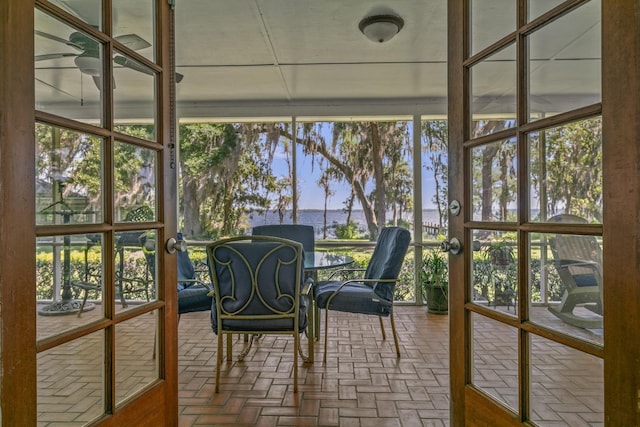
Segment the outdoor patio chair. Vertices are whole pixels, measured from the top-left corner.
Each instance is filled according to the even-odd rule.
[[[195,269],[194,264],[189,255],[188,250],[183,252],[177,251],[177,268],[178,282],[177,286],[178,298],[178,316],[185,313],[192,312],[207,311],[211,310],[213,299],[213,287],[210,283],[206,283],[198,277],[203,273]],[[182,233],[178,233],[177,238],[180,240],[184,239]]]
[[[125,247],[134,247],[140,245],[141,232],[121,232],[116,239],[116,247],[115,252],[117,269],[115,273],[115,283],[116,297],[119,297],[122,307],[125,308],[129,305],[125,296],[132,295],[143,295],[147,302],[150,298],[149,285],[150,278],[146,272],[146,277],[138,276],[128,276],[125,272]],[[102,285],[103,279],[100,271],[92,271],[88,257],[88,252],[94,247],[102,245],[101,235],[97,234],[86,234],[86,243],[84,249],[84,276],[82,280],[72,280],[71,285],[79,289],[83,292],[82,300],[78,314],[78,318],[86,310],[88,297],[90,292],[98,293],[102,292],[103,287]],[[145,272],[149,271],[148,263],[150,259],[146,258]]]
[[[391,325],[397,356],[401,357],[393,315],[393,304],[394,292],[400,270],[410,242],[410,233],[407,229],[399,227],[384,227],[381,232],[376,243],[372,257],[366,269],[343,269],[336,272],[346,272],[361,271],[365,274],[360,278],[341,281],[320,281],[314,285],[314,302],[317,309],[325,309],[325,329],[323,362],[326,363],[328,335],[329,310],[348,312],[379,316],[383,339],[387,339],[381,317],[389,317]]]
[[[201,280],[199,277],[203,272],[196,269],[189,255],[188,250],[176,252],[177,260],[177,287],[178,309],[178,323],[182,314],[193,312],[208,311],[212,309],[213,295],[213,289],[212,285]],[[183,233],[177,233],[177,240],[183,240]],[[147,249],[155,251],[155,242],[153,242],[153,247],[147,245]],[[156,347],[154,342],[154,350],[153,357],[155,358]],[[155,260],[155,255],[152,259]]]
[[[554,260],[554,265],[565,288],[562,299],[560,304],[547,306],[550,312],[567,323],[581,328],[596,329],[602,328],[602,254],[600,246],[593,236],[558,234],[549,241]],[[557,223],[587,223],[584,219],[574,215],[564,214],[550,218],[548,222]],[[583,315],[575,311],[579,307],[585,308],[596,314],[583,311]]]
[[[243,236],[221,240],[207,245],[207,255],[214,288],[215,304],[211,311],[212,330],[217,334],[216,379],[215,391],[219,392],[220,370],[222,362],[222,335],[238,334],[250,335],[251,339],[239,357],[240,361],[246,356],[256,335],[269,334],[283,334],[292,335],[294,340],[293,350],[294,392],[297,392],[298,364],[298,352],[302,353],[300,347],[300,337],[307,325],[307,294],[311,285],[303,284],[303,249],[300,243],[285,239],[263,236]],[[309,340],[309,351],[313,352],[313,340]],[[227,357],[231,358],[231,347],[227,348]]]
[[[295,224],[271,224],[269,225],[260,225],[252,228],[252,235],[257,236],[270,236],[288,239],[302,243],[305,252],[313,252],[315,249],[315,232],[313,226],[309,225]]]
[[[135,294],[143,294],[147,302],[155,291],[155,232],[143,232],[136,230],[134,231],[127,231],[118,233],[116,237],[116,263],[117,269],[115,273],[116,279],[116,289],[119,294],[123,308],[129,305],[124,295]],[[141,246],[145,257],[144,274],[133,273],[125,271],[125,263],[127,249],[135,248],[137,251]],[[155,215],[153,209],[146,205],[142,205],[128,212],[123,222],[127,223],[152,221]]]
[[[302,244],[305,253],[311,253],[315,251],[315,232],[313,226],[309,225],[295,224],[266,224],[252,227],[252,235],[257,236],[270,236],[293,240]],[[317,272],[305,272],[305,280],[316,281]]]
[[[177,260],[177,281],[178,303],[178,315],[190,312],[207,311],[211,309],[213,298],[213,288],[211,284],[203,281],[200,277],[205,273],[196,269],[189,255],[188,250],[176,252]],[[139,238],[139,242],[143,249],[145,255],[149,277],[155,277],[155,257],[156,245],[155,238],[143,233]],[[177,239],[183,241],[183,234],[178,232]]]

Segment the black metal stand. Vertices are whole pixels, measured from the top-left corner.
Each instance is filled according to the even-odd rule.
[[[62,299],[45,306],[38,310],[38,314],[50,316],[74,314],[92,310],[96,307],[94,303],[83,303],[83,301],[73,299],[72,291],[70,254],[71,240],[70,236],[65,235],[63,239],[64,255],[62,290]],[[64,224],[68,224],[74,212],[70,210],[59,211],[53,213],[62,215]],[[87,255],[85,252],[85,264],[87,261]],[[84,288],[80,284],[79,287]]]

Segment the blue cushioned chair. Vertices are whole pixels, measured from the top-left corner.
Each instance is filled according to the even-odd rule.
[[[252,227],[252,235],[257,236],[270,236],[288,239],[302,243],[305,252],[313,252],[315,249],[315,232],[313,226],[298,224],[272,224],[268,225],[263,225]]]
[[[198,272],[189,256],[188,251],[183,252],[177,251],[178,285],[177,284],[178,295],[178,315],[185,313],[211,310],[213,299],[212,293],[213,289],[212,285],[204,282],[198,279]],[[182,234],[178,232],[178,241],[183,239]]]
[[[210,284],[204,282],[198,278],[198,272],[196,270],[187,250],[183,252],[179,251],[176,253],[177,257],[177,270],[178,281],[177,285],[178,299],[178,315],[190,312],[207,311],[211,309],[213,298],[212,294],[213,288]],[[139,238],[146,259],[150,277],[155,277],[155,238],[150,239],[144,232]],[[183,241],[183,234],[178,232],[177,239]]]
[[[377,241],[372,257],[366,269],[343,269],[338,272],[364,271],[363,278],[353,279],[342,281],[321,281],[314,285],[314,299],[316,307],[320,309],[325,309],[325,331],[323,360],[326,364],[328,322],[329,310],[366,314],[379,316],[383,339],[387,339],[381,317],[390,317],[391,324],[397,356],[401,356],[393,316],[393,303],[394,291],[400,270],[410,242],[410,233],[407,229],[399,227],[387,227],[382,229]]]
[[[241,236],[212,243],[207,246],[207,255],[214,288],[215,304],[211,312],[212,329],[217,334],[216,393],[219,389],[220,367],[222,360],[222,336],[237,333],[251,336],[251,340],[240,356],[241,360],[247,354],[255,335],[270,334],[288,334],[294,337],[294,392],[297,392],[298,362],[298,351],[300,351],[300,335],[307,326],[307,299],[305,295],[311,286],[303,286],[304,253],[301,243],[290,240],[264,236]],[[313,340],[309,340],[309,351],[313,351]],[[231,351],[228,347],[228,359]]]
[[[177,270],[178,281],[177,285],[178,299],[178,322],[182,314],[190,312],[207,311],[211,310],[213,301],[213,286],[198,279],[198,272],[188,254],[188,250],[176,252],[177,258]],[[148,265],[152,272],[153,277],[155,277],[155,238],[151,242],[144,233],[140,238]],[[177,240],[183,240],[183,234],[178,232]],[[153,357],[155,360],[155,343]]]
[[[563,234],[558,234],[549,240],[555,267],[564,286],[564,293],[560,304],[547,306],[550,312],[567,323],[581,328],[598,329],[602,328],[602,251],[594,236]],[[561,214],[551,218],[548,222],[553,223],[572,223],[585,224],[586,220],[578,216],[567,214]],[[575,310],[578,306],[588,309],[593,313],[583,311],[581,312]]]

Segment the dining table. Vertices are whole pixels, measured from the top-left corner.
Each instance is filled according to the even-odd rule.
[[[304,267],[305,272],[316,274],[319,270],[336,268],[348,265],[354,262],[353,258],[347,255],[320,251],[315,251],[311,252],[305,252]]]

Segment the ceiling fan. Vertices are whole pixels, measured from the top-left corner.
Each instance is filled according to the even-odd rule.
[[[63,58],[66,57],[74,57],[74,62],[77,68],[84,74],[90,75],[99,89],[101,88],[101,82],[100,78],[102,69],[99,57],[100,49],[100,44],[92,38],[80,32],[75,31],[70,34],[68,40],[39,30],[35,30],[35,34],[48,39],[70,46],[79,51],[79,53],[68,52],[62,53],[55,53],[36,55],[34,61],[39,61]],[[127,35],[116,36],[114,39],[133,50],[140,50],[151,46],[151,44],[136,34],[125,34]],[[151,75],[155,74],[151,70],[141,64],[122,55],[115,53],[113,60],[118,65]],[[176,82],[179,83],[184,76],[176,72]]]

